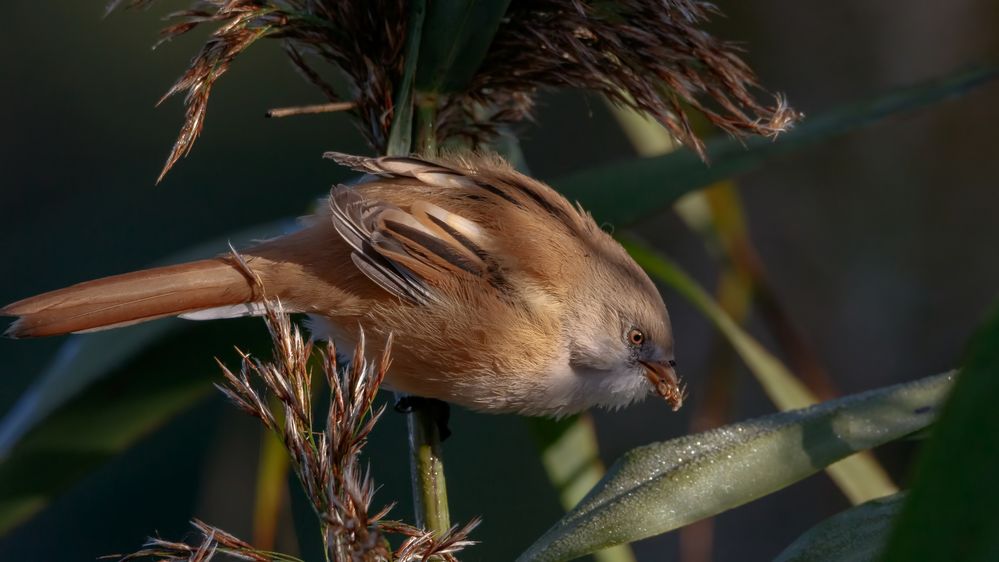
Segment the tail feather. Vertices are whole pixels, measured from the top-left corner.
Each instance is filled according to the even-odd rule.
[[[168,316],[174,316],[221,307],[250,303],[255,299],[254,284],[238,266],[220,258],[163,267],[119,275],[82,283],[15,302],[0,309],[0,315],[20,317],[6,330],[5,335],[15,338],[35,337],[93,331],[122,326]]]

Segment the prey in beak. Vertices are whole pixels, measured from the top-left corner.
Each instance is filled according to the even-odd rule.
[[[663,398],[671,407],[673,411],[679,410],[683,402],[685,390],[680,384],[674,368],[674,361],[663,362],[639,361],[645,369],[645,375],[650,382],[656,394]]]

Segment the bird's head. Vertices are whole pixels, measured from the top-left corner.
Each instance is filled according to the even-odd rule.
[[[613,406],[623,405],[652,392],[664,399],[675,411],[681,407],[685,395],[675,370],[673,335],[667,310],[658,290],[645,273],[622,249],[619,259],[606,261],[614,266],[597,272],[591,280],[593,287],[583,292],[588,302],[577,302],[576,329],[571,337],[570,362],[574,370],[590,377],[607,377],[602,387],[609,395],[601,403]]]

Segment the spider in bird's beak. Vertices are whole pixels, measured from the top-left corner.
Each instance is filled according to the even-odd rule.
[[[640,362],[646,370],[645,374],[652,385],[655,392],[665,400],[671,407],[676,412],[682,405],[685,393],[685,389],[680,384],[674,368],[675,362],[671,361],[663,362],[641,361]]]

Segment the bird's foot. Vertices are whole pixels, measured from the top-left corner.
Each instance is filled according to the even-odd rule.
[[[423,410],[429,413],[433,419],[437,427],[442,442],[453,434],[449,428],[450,406],[447,402],[435,399],[406,395],[401,395],[397,399],[394,405],[395,411],[406,414],[411,414],[418,410]]]

